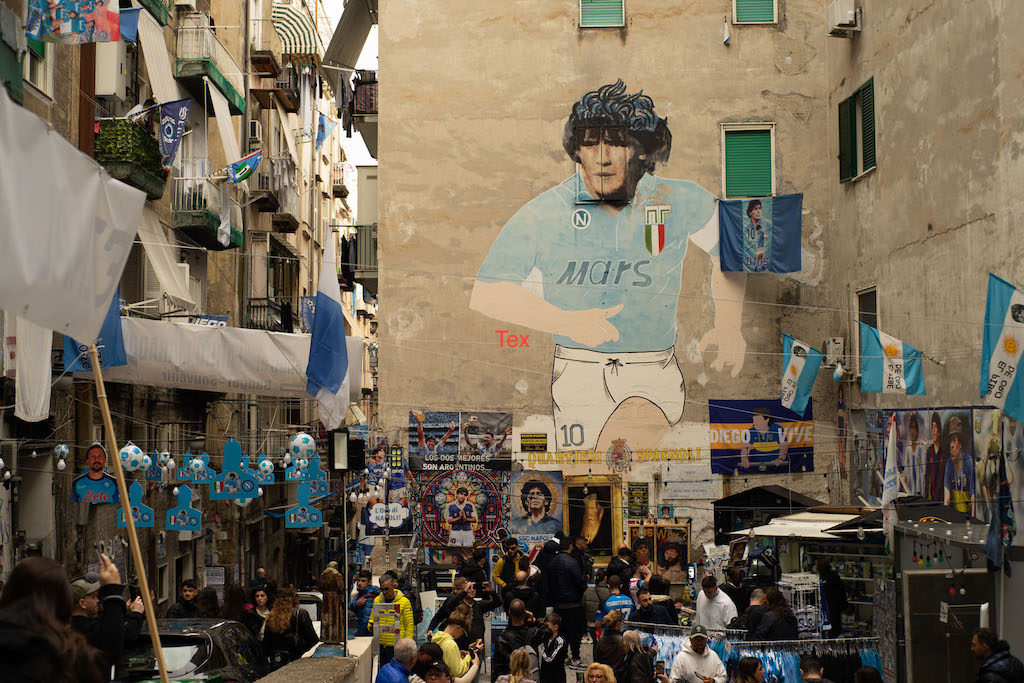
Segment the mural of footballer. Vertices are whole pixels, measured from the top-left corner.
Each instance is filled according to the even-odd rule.
[[[473,545],[474,539],[472,528],[472,523],[476,521],[475,514],[475,506],[466,500],[470,491],[464,486],[458,486],[456,493],[456,500],[447,506],[445,517],[450,525],[450,534],[449,541],[450,545],[458,547],[469,547]]]
[[[682,374],[675,356],[677,304],[681,289],[683,261],[690,241],[712,257],[711,292],[716,301],[714,328],[700,339],[699,350],[717,344],[716,371],[731,364],[733,377],[742,369],[745,347],[740,330],[745,281],[741,273],[722,273],[718,264],[718,225],[716,196],[693,182],[658,178],[654,167],[670,158],[671,136],[666,120],[655,113],[653,100],[640,92],[628,95],[621,80],[585,94],[574,106],[564,128],[562,146],[579,172],[526,204],[504,225],[478,272],[469,307],[485,315],[553,335],[555,346],[551,389],[556,436],[572,434],[572,441],[555,438],[559,448],[608,450],[613,439],[624,439],[635,447],[653,447],[682,416],[685,391]]]

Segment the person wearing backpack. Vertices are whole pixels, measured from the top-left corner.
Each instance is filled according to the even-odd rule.
[[[508,625],[497,638],[494,645],[494,652],[491,662],[491,682],[496,683],[500,676],[511,673],[510,662],[512,654],[517,650],[526,647],[536,648],[542,642],[550,638],[550,630],[543,624],[538,625],[533,615],[528,612],[522,600],[516,599],[510,603],[508,611]]]
[[[319,642],[308,613],[298,607],[298,602],[295,590],[289,587],[279,590],[273,606],[266,620],[263,643],[271,668],[277,669],[299,658],[307,651]]]
[[[495,683],[536,683],[535,679],[531,677],[530,664],[530,657],[525,649],[519,649],[512,653],[510,661],[510,673],[498,677]]]

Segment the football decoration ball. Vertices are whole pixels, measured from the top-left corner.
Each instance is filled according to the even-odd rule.
[[[151,456],[147,454],[144,454],[142,460],[141,470],[149,470],[152,466],[153,462]]]
[[[195,473],[201,473],[205,470],[205,466],[202,460],[197,457],[193,457],[188,467]]]
[[[313,457],[316,452],[316,445],[313,437],[306,433],[300,432],[294,436],[291,440],[289,449],[292,456],[296,458],[302,458],[307,459]]]
[[[123,468],[128,471],[137,471],[143,468],[143,460],[146,456],[139,447],[130,442],[119,451],[119,454]]]
[[[159,465],[163,467],[167,465],[170,460],[170,453],[166,450],[159,453],[158,457],[158,461]]]
[[[59,459],[63,459],[67,458],[70,452],[69,447],[65,444],[58,444],[54,449],[54,456]]]
[[[303,470],[307,469],[308,465],[308,460],[301,458],[296,461],[296,466],[298,470]]]
[[[244,507],[250,504],[255,498],[242,498],[240,499],[233,499],[233,502],[240,507]]]
[[[259,462],[258,467],[261,474],[267,475],[273,473],[274,469],[274,463],[268,459],[264,459]]]

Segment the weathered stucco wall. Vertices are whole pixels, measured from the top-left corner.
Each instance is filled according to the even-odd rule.
[[[826,107],[826,1],[780,1],[778,25],[731,26],[731,46],[723,45],[723,17],[732,13],[730,1],[665,3],[654,0],[631,0],[625,29],[579,29],[576,0],[485,3],[436,0],[380,3],[380,251],[381,277],[380,378],[381,428],[393,443],[405,443],[409,409],[501,411],[514,413],[513,451],[518,451],[520,432],[546,432],[550,451],[558,434],[552,418],[553,335],[489,317],[469,308],[478,269],[505,223],[526,203],[575,174],[575,165],[562,148],[562,130],[574,104],[583,94],[622,78],[630,94],[642,89],[672,130],[672,156],[654,172],[661,178],[692,180],[716,196],[722,196],[722,123],[775,122],[775,193],[804,192],[803,271],[794,277],[756,275],[748,277],[741,329],[747,352],[740,372],[712,367],[719,351],[713,345],[701,353],[698,343],[712,327],[715,305],[708,294],[712,260],[695,246],[685,254],[678,306],[675,352],[687,390],[682,418],[661,437],[662,426],[650,424],[651,438],[628,442],[629,448],[700,448],[705,476],[709,476],[707,446],[708,400],[778,397],[781,329],[816,346],[832,330],[832,315],[799,306],[829,306],[824,290],[832,263],[826,259],[833,162],[825,144],[830,116]],[[825,499],[834,441],[835,388],[823,380],[815,390],[816,476],[755,476],[730,482],[731,490],[778,482]],[[710,500],[693,503],[694,541],[710,540]],[[496,330],[529,335],[529,348],[501,348]],[[650,481],[666,464],[636,465],[626,479]],[[602,385],[576,385],[580,401],[602,394]],[[541,230],[532,246],[540,255],[553,248]],[[587,474],[587,466],[565,466],[565,474]],[[649,417],[638,411],[631,426]]]

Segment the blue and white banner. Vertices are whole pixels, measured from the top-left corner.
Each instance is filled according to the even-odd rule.
[[[722,271],[789,273],[801,271],[801,234],[802,193],[741,200],[719,200],[720,259]]]
[[[320,410],[320,418],[326,430],[330,431],[340,427],[347,413],[350,401],[348,373],[348,355],[345,336],[345,326],[340,289],[337,276],[337,261],[333,239],[328,239],[323,258],[315,304],[315,311],[306,373],[307,377],[307,393],[317,398]]]
[[[798,340],[783,333],[783,373],[781,383],[781,402],[784,407],[800,415],[804,414],[823,356],[821,352]]]
[[[990,273],[987,296],[981,365],[980,392],[986,403],[1002,409],[1010,416],[1017,420],[1024,420],[1024,387],[1017,381],[1021,356],[1024,351],[1024,294],[1009,283]]]
[[[187,98],[161,104],[160,131],[159,139],[163,165],[165,169],[169,169],[173,162],[182,138],[186,129],[186,122],[192,99]]]
[[[109,307],[96,343],[100,362],[100,367],[105,368],[126,365],[127,361],[123,337],[119,304],[119,287]],[[84,371],[92,371],[92,361],[88,352],[89,345],[78,342],[69,336],[64,335],[64,360],[65,372]]]
[[[228,174],[228,182],[236,184],[243,181],[253,174],[261,162],[263,151],[258,150],[229,165],[227,170]]]
[[[925,395],[925,385],[923,377],[921,352],[914,347],[859,321],[861,335],[861,391],[865,392],[902,395]]]
[[[335,128],[338,124],[338,122],[329,118],[320,112],[317,130],[316,143],[316,149],[319,150],[322,146],[324,142],[332,133]]]

